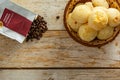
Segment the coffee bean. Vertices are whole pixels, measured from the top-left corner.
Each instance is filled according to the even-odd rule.
[[[39,39],[41,38],[43,33],[44,33],[48,30],[47,26],[47,22],[43,20],[45,19],[39,15],[38,15],[36,19],[34,20],[32,24],[29,32],[28,33],[28,37],[27,35],[26,41],[30,41],[29,40],[33,41],[33,39],[41,40]]]
[[[61,16],[56,16],[57,21],[60,17]]]

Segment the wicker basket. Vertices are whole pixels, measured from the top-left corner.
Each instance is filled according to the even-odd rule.
[[[64,13],[64,25],[67,31],[72,38],[79,43],[85,45],[85,46],[96,47],[100,47],[114,40],[115,38],[118,34],[120,30],[120,27],[119,26],[114,29],[114,34],[111,36],[113,37],[111,37],[106,40],[100,40],[96,39],[90,42],[88,42],[84,41],[79,38],[77,33],[73,31],[67,23],[66,19],[67,19],[69,13],[71,13],[75,6],[76,5],[79,3],[84,3],[92,0],[70,0],[66,6]],[[113,0],[113,3],[112,0],[107,0],[109,4],[110,7],[113,7],[119,9],[119,6],[120,2],[119,4],[120,1],[119,0],[117,1],[118,0]],[[117,4],[119,5],[116,5]]]

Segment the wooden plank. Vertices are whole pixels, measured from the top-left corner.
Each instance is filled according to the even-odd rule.
[[[120,80],[120,70],[116,70],[118,69],[114,70],[1,70],[0,73],[0,79],[3,80]]]
[[[63,25],[63,16],[65,5],[67,4],[68,0],[28,0],[30,1],[26,0],[12,0],[13,2],[27,9],[32,11],[33,12],[37,14],[39,14],[45,18],[45,19],[48,23],[48,29],[51,30],[64,30],[65,29]],[[58,19],[56,19],[57,16],[61,17]]]
[[[35,40],[32,42],[25,42],[22,44],[20,44],[13,40],[7,38],[3,36],[0,36],[0,67],[6,67],[6,68],[10,67],[14,68],[12,67],[119,67],[120,69],[120,35],[112,42],[100,48],[95,48],[83,46],[84,45],[79,44],[70,38],[66,31],[48,31],[42,36],[44,37],[40,40],[39,41]]]

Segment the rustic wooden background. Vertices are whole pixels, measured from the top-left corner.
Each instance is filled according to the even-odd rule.
[[[4,70],[2,71],[1,69],[0,74],[0,79],[3,80],[120,80],[120,70],[116,69],[117,70],[91,70],[87,69],[89,70]]]
[[[44,17],[47,22],[48,22],[48,26],[49,30],[44,34],[43,38],[39,41],[35,40],[32,42],[27,42],[29,43],[24,42],[23,44],[19,44],[19,43],[4,36],[0,35],[0,69],[1,67],[0,74],[0,80],[28,80],[78,80],[120,80],[120,69],[120,33],[118,36],[114,41],[100,48],[93,48],[84,46],[80,44],[79,44],[72,39],[71,38],[66,31],[63,24],[63,15],[65,6],[69,0],[18,0],[11,0],[15,3],[37,14],[39,14]],[[58,68],[56,67],[63,68],[71,67],[82,68],[88,67],[91,68],[106,68],[119,68],[117,69],[87,69],[69,70],[71,69],[65,70],[61,70],[57,69],[51,70],[1,70],[4,68],[4,69],[11,68],[51,68],[49,67]],[[60,19],[56,19],[57,16],[60,16]]]
[[[24,0],[12,0],[12,1],[25,8],[37,14],[39,14],[44,17],[48,24],[49,31],[46,32],[41,40],[39,41],[34,40],[33,42],[25,42],[22,44],[20,44],[15,41],[1,35],[0,36],[0,49],[1,53],[0,56],[0,67],[120,67],[120,35],[112,42],[100,48],[93,48],[84,46],[80,44],[79,44],[72,39],[71,38],[65,30],[64,26],[63,25],[63,15],[65,6],[69,0],[28,0],[30,1]],[[55,18],[58,16],[60,16],[59,20]]]

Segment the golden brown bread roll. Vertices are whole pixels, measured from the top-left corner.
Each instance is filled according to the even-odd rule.
[[[76,32],[77,32],[79,28],[81,25],[82,24],[78,23],[79,22],[71,18],[71,14],[72,14],[71,12],[68,16],[67,21],[68,24],[72,29],[73,30]]]
[[[119,25],[120,23],[120,13],[117,9],[113,8],[109,8],[107,12],[109,22],[109,26],[115,27]]]
[[[103,8],[94,8],[92,13],[89,17],[88,21],[88,25],[92,28],[98,31],[104,28],[105,28],[108,23],[108,18],[107,14],[104,10]]]
[[[92,0],[93,5],[96,7],[97,6],[101,6],[107,8],[109,8],[109,6],[106,0]]]
[[[97,35],[97,31],[91,28],[90,28],[88,24],[84,24],[80,26],[78,33],[79,37],[83,40],[89,42],[93,40],[94,40]]]
[[[88,6],[84,5],[78,5],[80,6],[76,6],[73,11],[71,16],[72,18],[80,23],[86,23],[88,20],[89,15],[91,14],[91,10]]]
[[[113,35],[114,29],[113,27],[108,26],[106,27],[100,31],[98,33],[97,38],[101,40],[105,40],[109,38]]]

